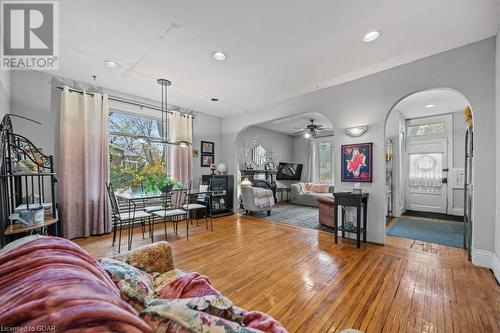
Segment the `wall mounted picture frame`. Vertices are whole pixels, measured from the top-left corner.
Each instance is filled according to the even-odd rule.
[[[205,141],[201,141],[201,154],[209,154],[214,155],[215,151],[214,142]]]
[[[267,171],[274,171],[276,169],[274,161],[269,161],[264,164],[264,169]]]
[[[341,182],[373,182],[373,143],[362,143],[360,144],[350,144],[341,146]]]
[[[201,167],[210,167],[213,163],[214,165],[214,155],[202,154],[201,157]]]

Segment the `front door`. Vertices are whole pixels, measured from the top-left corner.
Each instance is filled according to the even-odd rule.
[[[406,208],[410,210],[440,213],[447,214],[447,186],[446,179],[448,167],[448,145],[447,138],[426,138],[422,137],[418,138],[414,137],[407,140],[406,189]]]

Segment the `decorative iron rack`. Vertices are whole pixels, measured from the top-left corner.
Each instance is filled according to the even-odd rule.
[[[0,231],[0,243],[2,247],[9,242],[23,235],[37,233],[48,234],[57,236],[59,232],[58,227],[58,204],[56,200],[55,186],[57,182],[54,166],[53,156],[46,155],[24,136],[14,133],[11,119],[11,115],[5,115],[0,124]],[[27,227],[10,221],[9,217],[21,204],[26,209],[43,206],[45,211],[43,223],[39,223]]]

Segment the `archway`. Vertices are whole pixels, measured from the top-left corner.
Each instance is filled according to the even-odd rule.
[[[469,102],[460,92],[446,88],[434,88],[410,94],[397,102],[391,109],[387,115],[384,127],[386,175],[386,235],[392,237],[401,237],[431,243],[437,243],[452,246],[469,248],[469,259],[472,236],[472,207],[473,203],[472,188],[473,159],[472,150],[473,121]],[[468,119],[464,119],[464,112],[468,114]]]
[[[247,126],[238,133],[236,140],[236,163],[237,167],[236,176],[238,185],[243,179],[248,179],[254,187],[269,188],[273,193],[274,199],[281,204],[276,205],[269,219],[277,218],[281,222],[298,225],[298,221],[293,221],[295,217],[285,219],[280,207],[285,205],[290,201],[296,204],[291,208],[297,209],[304,208],[301,212],[307,215],[306,210],[314,207],[315,211],[309,210],[313,221],[304,226],[318,229],[318,205],[316,198],[310,197],[303,201],[295,197],[294,187],[299,183],[315,183],[333,186],[334,157],[333,146],[333,128],[329,120],[322,113],[306,112],[263,122],[257,123]],[[240,196],[236,196],[236,202],[240,202]],[[240,194],[240,186],[237,186],[237,193]],[[243,212],[249,214],[248,210],[244,208]]]

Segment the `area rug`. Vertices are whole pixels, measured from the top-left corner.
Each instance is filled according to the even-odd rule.
[[[439,221],[427,219],[421,219],[406,217],[400,217],[394,222],[386,232],[386,235],[419,240],[434,243],[455,247],[463,247],[463,224],[455,222]]]
[[[266,212],[254,212],[253,216],[268,220],[297,226],[322,231],[333,232],[333,229],[319,224],[318,208],[298,205],[287,204],[285,205],[278,205],[272,208],[271,216],[267,217]]]

